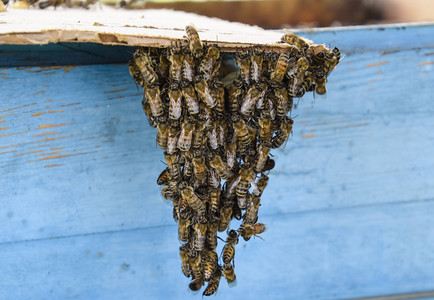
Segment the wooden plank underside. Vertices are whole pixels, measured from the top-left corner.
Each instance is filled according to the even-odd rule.
[[[60,10],[56,11],[50,10],[26,10],[12,9],[4,14],[0,14],[0,44],[42,44],[64,42],[91,42],[110,45],[148,46],[157,47],[169,47],[176,41],[185,39],[185,26],[189,24],[194,23],[202,40],[209,43],[216,43],[226,51],[232,51],[236,48],[257,45],[263,45],[277,50],[287,48],[289,45],[279,44],[282,33],[266,31],[258,27],[216,19],[178,11],[149,9],[145,10],[116,10],[106,7],[101,11],[95,11],[76,9]]]
[[[433,290],[434,273],[432,217],[434,210],[434,179],[432,95],[434,45],[425,45],[423,38],[431,28],[423,27],[408,35],[406,30],[397,31],[393,38],[400,38],[414,47],[391,53],[360,51],[345,42],[350,34],[346,31],[342,42],[348,47],[343,61],[329,78],[327,100],[305,96],[295,111],[294,133],[284,150],[275,151],[277,164],[270,176],[270,184],[263,196],[259,219],[269,226],[263,241],[255,239],[237,246],[236,267],[238,286],[231,290],[223,280],[218,295],[228,298],[323,299],[350,298]],[[126,65],[92,65],[77,67],[53,68],[1,69],[0,76],[3,81],[0,105],[0,161],[1,179],[0,244],[3,286],[0,290],[0,298],[97,298],[103,299],[192,298],[186,291],[188,282],[180,272],[176,223],[171,218],[171,208],[163,204],[155,180],[164,165],[162,152],[154,147],[155,130],[148,126],[140,105],[141,94],[131,79]],[[340,39],[338,30],[334,36],[327,32],[311,33],[312,40],[330,43]],[[372,39],[382,32],[372,31]]]

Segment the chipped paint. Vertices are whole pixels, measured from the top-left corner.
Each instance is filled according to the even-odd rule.
[[[46,132],[48,133],[44,133],[33,135],[32,136],[32,137],[43,136],[55,134],[60,134],[60,132]]]
[[[25,133],[29,132],[29,130],[25,130],[25,131],[11,133],[5,134],[0,134],[0,137],[4,136],[8,136],[18,134]]]
[[[78,105],[81,103],[68,103],[70,104],[59,105],[62,107],[66,107],[74,105]]]
[[[314,134],[302,134],[301,137],[304,138],[312,138],[317,136]]]
[[[10,150],[12,151],[8,151],[0,152],[0,154],[2,154],[13,153],[17,151],[15,150]]]
[[[17,107],[10,108],[5,110],[0,111],[3,112],[9,111],[13,110],[18,109],[29,106],[29,104],[24,104],[26,105],[22,105]],[[0,117],[4,117],[2,116],[0,116]]]
[[[96,151],[92,151],[90,152],[84,152],[72,154],[68,154],[56,155],[49,156],[42,158],[34,160],[29,160],[29,162],[32,162],[45,160],[61,158],[66,157],[74,156],[83,155],[95,152],[98,152]]]
[[[74,136],[74,134],[70,134],[72,135],[66,136],[56,137],[43,139],[30,142],[27,142],[23,144],[36,143],[46,141],[54,140],[58,139],[62,139],[67,138]]]
[[[420,61],[419,66],[428,65],[434,64],[434,61],[428,61],[426,62],[421,62]]]
[[[63,149],[66,147],[50,147],[50,150],[54,150]]]
[[[0,127],[0,130],[4,130],[8,129],[8,127]]]
[[[375,66],[379,66],[390,62],[388,61],[381,61],[383,62],[379,62],[366,65],[366,68],[374,67]]]
[[[44,150],[36,150],[28,152],[27,152],[15,154],[15,156],[20,156],[30,154],[42,152]]]
[[[51,164],[43,166],[46,168],[51,167],[61,166],[64,164]]]
[[[32,113],[33,118],[35,116],[41,116],[41,115],[46,113],[44,112],[40,112],[38,113]]]
[[[55,113],[57,111],[55,110],[50,110],[47,112],[51,113]]]
[[[114,97],[108,98],[108,100],[112,100],[117,99],[125,98],[125,96],[117,96],[119,97]]]
[[[59,153],[65,151],[63,150],[57,150],[59,151],[55,151],[46,153],[41,153],[37,155],[40,156],[45,156],[50,155],[51,157],[51,155]]]
[[[104,93],[116,93],[121,92],[129,90],[125,88],[125,89],[116,90],[110,91],[104,91]]]
[[[2,149],[6,148],[19,146],[19,144],[12,144],[14,145],[0,146],[0,149]]]
[[[31,94],[34,95],[41,94],[42,93],[46,93],[46,91],[38,91],[38,92]]]
[[[37,128],[36,129],[50,128],[54,127],[63,126],[74,124],[72,123],[62,123],[58,124],[47,124],[41,125]]]

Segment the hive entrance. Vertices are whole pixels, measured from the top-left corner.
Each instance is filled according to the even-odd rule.
[[[293,100],[310,91],[325,94],[327,77],[340,60],[340,51],[336,48],[330,50],[323,45],[316,45],[287,31],[281,41],[290,45],[283,53],[264,51],[261,47],[244,48],[232,54],[222,53],[216,45],[202,43],[194,26],[190,25],[185,28],[188,38],[183,44],[177,43],[168,48],[138,48],[129,64],[130,72],[136,83],[144,87],[143,107],[150,125],[158,129],[156,140],[157,146],[163,149],[167,165],[156,182],[162,186],[162,195],[173,203],[173,217],[178,223],[178,238],[182,244],[180,248],[181,268],[185,276],[193,278],[189,288],[195,292],[208,282],[203,294],[207,296],[216,293],[222,275],[231,286],[236,283],[234,266],[235,248],[240,236],[245,240],[265,232],[266,226],[257,222],[261,196],[269,180],[268,173],[275,165],[269,150],[282,146],[289,137],[294,121],[289,115],[293,107]],[[221,258],[216,252],[218,233],[227,231]],[[243,221],[238,229],[231,229],[230,224],[233,218]]]

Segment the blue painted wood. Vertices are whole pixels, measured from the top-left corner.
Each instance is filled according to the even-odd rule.
[[[6,67],[29,66],[70,65],[102,64],[113,63],[124,63],[128,61],[134,51],[131,47],[102,45],[94,43],[54,43],[56,44],[38,45],[2,45],[0,51],[0,66]]]
[[[238,286],[230,290],[223,281],[217,297],[228,298],[325,299],[348,298],[434,290],[433,234],[431,217],[434,209],[434,173],[433,142],[432,94],[434,41],[427,38],[434,30],[433,26],[418,26],[405,29],[364,29],[329,32],[305,33],[313,40],[343,47],[345,58],[329,78],[327,100],[305,96],[295,111],[294,134],[284,149],[275,151],[277,163],[263,197],[259,218],[270,227],[263,235],[264,241],[256,239],[237,245],[236,266]],[[0,105],[0,168],[1,172],[0,261],[2,268],[0,298],[29,299],[51,298],[144,299],[191,298],[187,291],[188,280],[180,272],[176,223],[171,218],[171,208],[161,200],[155,180],[164,165],[162,152],[155,147],[155,130],[149,127],[140,106],[141,94],[131,79],[126,65],[89,65],[70,68],[3,68],[0,72],[3,81]],[[376,49],[370,41],[377,41]]]

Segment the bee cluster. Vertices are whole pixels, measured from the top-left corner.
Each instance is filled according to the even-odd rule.
[[[158,129],[156,143],[163,150],[167,165],[156,182],[162,186],[162,195],[173,203],[173,217],[178,223],[178,238],[182,244],[180,248],[181,268],[185,276],[193,278],[188,288],[196,292],[207,282],[203,295],[207,296],[215,294],[222,275],[231,286],[237,282],[234,267],[235,246],[240,236],[246,241],[264,232],[267,226],[257,223],[261,197],[268,182],[268,171],[274,167],[274,161],[270,155],[270,150],[281,146],[287,139],[292,130],[293,120],[288,115],[293,106],[293,98],[302,96],[309,91],[325,94],[327,77],[339,61],[340,55],[338,48],[330,50],[323,45],[314,45],[288,31],[282,38],[282,42],[288,44],[286,51],[280,54],[272,51],[267,53],[259,48],[243,49],[229,56],[238,68],[236,79],[224,80],[223,55],[217,45],[203,45],[194,26],[186,26],[187,38],[185,45],[177,44],[167,49],[138,48],[129,64],[130,72],[136,83],[145,88],[142,104],[150,125]],[[225,242],[220,260],[216,250],[219,238]],[[243,221],[238,229],[229,229],[232,218]],[[224,240],[217,236],[218,232],[226,232],[228,237]]]

